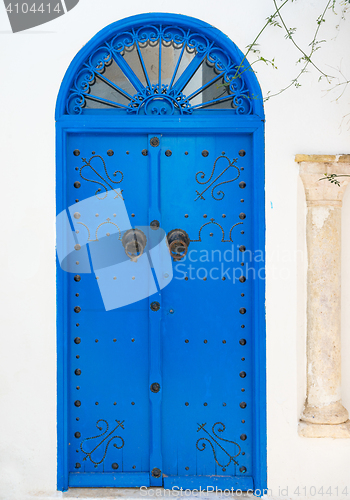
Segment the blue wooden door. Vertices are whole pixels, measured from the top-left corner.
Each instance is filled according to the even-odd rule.
[[[75,58],[64,78],[57,103],[57,167],[58,345],[58,488],[65,491],[69,486],[108,487],[161,486],[168,488],[236,489],[266,488],[264,265],[264,205],[263,110],[259,86],[244,56],[226,36],[201,21],[177,15],[150,14],[119,21],[96,35]]]
[[[70,486],[128,486],[149,484],[149,430],[150,426],[148,376],[149,366],[148,299],[137,301],[123,307],[106,310],[106,300],[114,298],[104,297],[100,282],[106,277],[114,288],[106,291],[110,295],[123,294],[123,277],[113,261],[107,263],[106,267],[96,264],[96,252],[98,260],[109,258],[109,251],[99,247],[104,239],[109,239],[116,252],[121,245],[119,230],[123,231],[120,218],[120,201],[124,202],[130,218],[135,220],[135,224],[145,224],[148,218],[149,197],[148,188],[148,158],[141,153],[147,146],[147,135],[102,135],[74,134],[67,138],[67,198],[70,216],[78,245],[72,263],[77,270],[67,275],[67,290],[69,374],[68,387],[69,429],[68,433]],[[132,283],[147,279],[138,268],[139,262],[127,277]],[[86,268],[86,257],[92,265]],[[140,187],[135,191],[135,178]]]
[[[162,137],[161,170],[161,206],[162,222],[167,233],[174,228],[184,229],[191,239],[186,257],[174,263],[174,279],[162,292],[162,369],[163,377],[162,432],[163,465],[166,485],[194,488],[216,485],[220,488],[233,487],[244,489],[252,487],[252,395],[251,288],[254,280],[246,280],[247,269],[251,264],[244,250],[252,249],[252,185],[249,174],[252,165],[250,136],[194,134],[185,137],[174,135]],[[172,151],[172,155],[168,157],[163,152]]]
[[[251,262],[244,257],[252,247],[251,184],[251,137],[247,135],[197,134],[145,134],[105,135],[71,134],[67,140],[68,205],[73,228],[78,242],[72,265],[77,271],[67,276],[67,292],[69,364],[69,454],[70,486],[123,486],[164,485],[168,487],[204,488],[210,486],[247,489],[252,487],[252,384],[251,288],[254,281],[245,279]],[[116,222],[120,227],[119,201],[121,197],[134,227],[144,227],[156,220],[168,235],[174,229],[182,229],[190,239],[186,256],[173,262],[173,276],[169,285],[132,304],[106,310],[99,281],[106,276],[114,288],[110,294],[124,294],[124,285],[112,264],[97,271],[94,252],[103,237],[110,236]],[[146,279],[138,270],[138,262],[128,279]],[[116,188],[107,192],[98,183],[103,178]],[[107,207],[110,213],[105,212],[105,199],[112,194],[118,193]],[[153,311],[149,305],[155,302],[160,304],[159,310]],[[118,230],[113,245],[120,245]],[[158,392],[151,389],[154,383],[159,384]]]

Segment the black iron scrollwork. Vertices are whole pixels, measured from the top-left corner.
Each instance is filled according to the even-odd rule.
[[[240,169],[234,164],[237,162],[237,158],[233,159],[232,161],[226,156],[221,155],[215,160],[211,174],[208,180],[201,182],[198,177],[199,175],[200,179],[205,179],[206,174],[202,171],[197,172],[195,176],[196,182],[199,184],[204,185],[208,184],[206,188],[202,192],[196,191],[197,196],[194,201],[196,201],[199,199],[205,200],[204,196],[203,196],[206,191],[212,187],[211,195],[215,200],[219,201],[223,199],[226,194],[221,190],[216,191],[219,186],[230,183],[238,179],[240,175]],[[236,177],[232,179],[217,183],[216,183],[223,175],[227,170],[232,167],[236,169],[237,173]],[[217,163],[222,158],[228,161],[228,165],[224,168],[220,174],[216,176],[214,180],[212,180],[216,169]]]
[[[104,461],[108,450],[109,445],[113,439],[118,439],[121,441],[121,445],[119,446],[115,443],[112,445],[116,448],[119,449],[123,448],[125,443],[123,438],[121,436],[113,435],[116,430],[120,427],[124,430],[123,421],[116,420],[117,424],[112,431],[107,434],[109,427],[109,423],[105,420],[101,419],[96,422],[96,426],[99,431],[101,431],[104,429],[98,424],[102,423],[106,425],[106,429],[103,433],[96,436],[89,437],[85,439],[81,442],[80,447],[81,451],[86,455],[83,459],[83,461],[90,460],[96,467]],[[90,452],[84,450],[83,445],[85,442],[103,437],[105,436]],[[104,446],[104,453],[102,459],[99,461],[95,461],[92,457],[93,453],[102,445]]]
[[[226,428],[224,424],[220,422],[216,422],[212,427],[212,435],[205,427],[207,423],[201,424],[196,424],[199,426],[197,432],[203,431],[210,437],[199,438],[196,443],[196,446],[199,451],[205,451],[207,442],[211,446],[214,458],[216,463],[225,471],[232,461],[236,465],[240,465],[235,459],[241,452],[241,448],[238,443],[221,437],[217,435],[215,430],[216,426],[221,426],[216,430],[219,432],[224,432]],[[228,458],[227,463],[221,464],[218,459],[213,443],[213,442],[223,451]],[[238,451],[236,454],[232,455],[228,452],[218,440],[236,445],[238,447]]]
[[[119,235],[118,240],[121,240],[121,231],[119,227],[116,223],[112,222],[110,218],[108,218],[103,222],[97,226],[95,233],[95,240],[91,239],[91,233],[89,228],[85,223],[81,222],[77,222],[77,224],[81,225],[86,228],[86,229],[88,233],[88,237],[87,241],[98,241],[98,232],[101,226],[105,225],[106,224],[110,224],[116,227]],[[110,236],[110,232],[109,234],[107,231],[106,236]]]
[[[96,197],[101,200],[106,198],[108,191],[107,186],[116,193],[115,198],[122,197],[122,189],[119,193],[115,189],[110,183],[117,184],[121,183],[123,179],[124,175],[122,171],[118,170],[114,172],[114,176],[120,173],[120,179],[115,181],[109,176],[105,162],[102,156],[98,155],[93,155],[89,160],[82,158],[84,165],[81,167],[79,172],[81,177],[85,180],[102,186],[105,191],[105,194],[102,198],[97,195],[101,192],[101,188],[98,188],[95,194]],[[107,178],[106,180],[91,164],[91,162],[94,158],[98,158],[102,162],[104,171]],[[87,178],[82,173],[87,166],[102,180],[99,181]]]
[[[229,242],[233,242],[232,237],[232,230],[237,226],[243,224],[243,222],[239,222],[235,224],[230,228],[229,235],[229,239],[225,239],[225,232],[223,228],[219,223],[215,222],[215,218],[211,218],[210,221],[204,224],[200,227],[198,235],[198,239],[190,240],[192,242],[200,242],[202,241],[201,237],[201,233],[204,227],[213,224],[217,226],[221,229],[222,233],[222,237],[221,242],[225,242],[225,243]]]

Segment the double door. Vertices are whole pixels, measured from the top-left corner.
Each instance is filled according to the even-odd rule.
[[[201,134],[188,132],[181,134],[92,133],[70,132],[66,141],[67,215],[75,247],[60,270],[65,281],[66,325],[64,332],[67,356],[65,363],[67,412],[66,443],[70,486],[101,487],[163,486],[167,488],[222,488],[246,490],[253,487],[254,411],[253,374],[253,332],[254,288],[257,278],[254,273],[252,138],[249,134]],[[125,233],[136,228],[145,237],[134,253],[125,251]]]

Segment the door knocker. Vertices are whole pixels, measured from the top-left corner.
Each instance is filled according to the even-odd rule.
[[[126,255],[130,258],[131,261],[136,262],[141,256],[144,252],[147,243],[147,239],[145,235],[141,230],[137,229],[130,229],[124,233],[122,239],[122,243],[124,247]]]
[[[190,241],[188,234],[184,230],[180,229],[174,229],[168,233],[167,238],[168,245],[170,254],[173,259],[177,261],[182,259],[187,255],[188,248]]]

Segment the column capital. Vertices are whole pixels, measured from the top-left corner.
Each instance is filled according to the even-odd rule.
[[[297,154],[295,160],[299,165],[299,172],[305,188],[306,199],[308,206],[336,206],[341,207],[343,197],[346,187],[350,181],[350,177],[341,177],[337,179],[341,185],[339,186],[327,180],[319,180],[329,174],[350,175],[350,155],[309,155]]]

